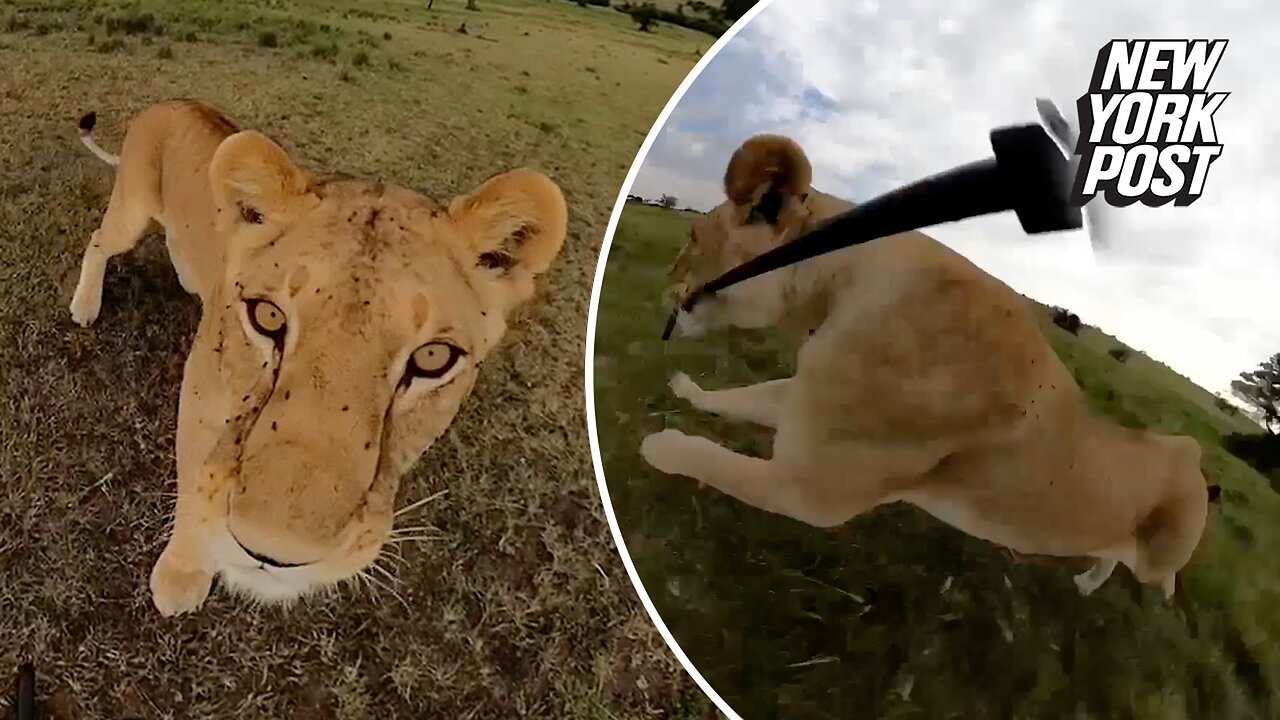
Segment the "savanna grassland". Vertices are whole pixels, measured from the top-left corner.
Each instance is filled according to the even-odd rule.
[[[44,718],[607,718],[702,717],[707,707],[648,621],[619,562],[597,499],[583,411],[582,362],[590,286],[609,213],[636,151],[666,101],[713,38],[666,25],[644,34],[622,13],[560,0],[480,0],[474,12],[462,0],[267,2],[6,0],[0,7],[0,523],[0,674],[30,658],[37,666]],[[98,142],[118,150],[127,117],[155,101],[197,97],[276,139],[308,169],[351,173],[404,185],[442,202],[509,168],[530,167],[548,173],[565,191],[570,210],[569,238],[538,299],[510,331],[454,424],[401,485],[400,505],[448,490],[410,516],[435,539],[401,544],[395,580],[304,602],[287,611],[251,607],[218,589],[196,615],[165,621],[152,608],[146,580],[163,542],[172,500],[176,405],[183,361],[198,318],[197,302],[181,291],[156,233],[108,269],[102,316],[90,330],[74,327],[67,312],[83,247],[105,210],[113,173],[76,141],[76,121],[87,110],[98,113]]]
[[[1156,590],[1139,586],[1123,567],[1091,597],[1080,597],[1070,577],[1085,567],[1077,562],[1021,563],[991,544],[968,537],[908,505],[889,505],[828,532],[758,510],[684,478],[665,476],[643,463],[637,452],[642,438],[667,426],[711,437],[737,451],[768,457],[772,432],[698,412],[665,387],[670,375],[682,370],[710,390],[792,375],[794,351],[769,333],[727,333],[696,340],[660,340],[667,309],[660,298],[668,268],[688,237],[690,214],[628,203],[611,247],[599,307],[594,364],[596,411],[605,474],[624,539],[649,595],[678,642],[717,691],[748,718],[962,718],[1233,719],[1277,717],[1280,704],[1280,499],[1266,479],[1221,447],[1224,433],[1261,431],[1248,420],[1220,409],[1212,395],[1135,350],[1119,361],[1120,342],[1087,325],[1075,336],[1052,324],[1048,308],[1040,308],[1044,333],[1098,410],[1129,426],[1192,434],[1204,447],[1204,474],[1223,487],[1222,504],[1186,574],[1186,607],[1167,606]]]

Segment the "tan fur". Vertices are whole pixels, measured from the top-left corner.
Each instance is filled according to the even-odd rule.
[[[407,189],[348,179],[320,179],[296,166],[282,149],[258,132],[240,131],[212,107],[185,101],[149,107],[130,123],[106,216],[88,246],[70,313],[83,326],[97,318],[107,259],[131,249],[153,219],[164,227],[170,256],[184,287],[201,299],[202,316],[183,375],[177,430],[178,497],[172,536],[152,571],[151,586],[156,607],[166,616],[200,607],[215,577],[260,601],[281,601],[353,577],[377,557],[392,527],[393,505],[400,477],[448,426],[472,387],[479,365],[505,332],[508,313],[533,293],[534,280],[557,256],[566,232],[566,207],[559,189],[543,175],[522,170],[497,176],[442,209]],[[409,375],[410,354],[431,342],[438,358],[466,353],[439,379]],[[283,314],[283,334],[265,334],[249,315],[265,299]]]
[[[1187,563],[1205,530],[1208,495],[1195,439],[1127,429],[1090,413],[1073,378],[1048,345],[1024,297],[923,233],[910,232],[824,255],[753,279],[708,297],[677,318],[681,334],[696,335],[709,328],[779,326],[802,338],[795,377],[733,389],[707,392],[682,373],[673,378],[671,389],[700,409],[777,428],[771,460],[736,454],[707,439],[667,430],[645,438],[641,455],[660,471],[695,478],[754,506],[820,526],[834,526],[886,502],[907,501],[967,533],[1024,554],[1094,557],[1099,565],[1076,579],[1082,593],[1092,592],[1118,562],[1130,567],[1139,581],[1173,592],[1175,574]],[[725,180],[728,200],[694,223],[691,242],[675,263],[670,280],[677,292],[688,292],[742,262],[791,239],[853,205],[808,188],[808,168],[799,148],[788,139],[761,135],[748,141],[734,156]],[[764,191],[781,192],[779,221],[762,223],[752,207]],[[804,186],[759,167],[794,169]]]

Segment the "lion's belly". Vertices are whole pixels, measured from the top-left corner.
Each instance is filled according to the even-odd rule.
[[[168,190],[160,216],[156,218],[164,228],[167,252],[180,284],[189,293],[206,300],[222,274],[224,246],[215,227],[215,213],[209,199],[211,193],[206,180],[193,187],[176,186]]]
[[[197,282],[195,273],[193,271],[191,259],[185,256],[179,243],[175,242],[172,237],[166,232],[166,245],[169,257],[180,284],[187,293],[194,295],[200,295],[200,288]]]
[[[1036,498],[1029,497],[996,499],[982,496],[967,498],[954,493],[931,493],[924,489],[901,494],[899,499],[914,505],[941,521],[972,536],[1024,554],[1070,556],[1090,555],[1113,544],[1114,540],[1098,521],[1100,517],[1085,515],[1094,509],[1068,501],[1065,496]]]

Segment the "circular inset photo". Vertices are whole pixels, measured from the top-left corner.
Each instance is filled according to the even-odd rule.
[[[597,282],[589,344],[590,411],[606,510],[636,586],[676,654],[724,712],[745,718],[1254,718],[1280,713],[1280,621],[1273,608],[1280,595],[1280,324],[1268,319],[1280,265],[1280,173],[1272,161],[1280,85],[1270,74],[1280,11],[1263,2],[866,2],[779,0],[761,9],[703,65],[647,143],[616,212]]]

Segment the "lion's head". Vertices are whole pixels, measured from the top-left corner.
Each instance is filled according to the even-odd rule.
[[[758,135],[747,140],[731,157],[724,175],[725,200],[707,215],[694,218],[688,244],[675,261],[669,274],[666,294],[674,302],[732,268],[799,236],[811,216],[805,204],[809,195],[812,170],[808,160],[796,141],[777,135]],[[701,299],[690,313],[679,312],[677,325],[681,335],[696,335],[708,329],[726,327],[759,328],[776,321],[782,301],[773,275],[747,281]]]
[[[497,176],[442,208],[403,188],[350,179],[318,179],[295,165],[282,149],[257,132],[241,132],[220,144],[209,169],[221,234],[227,238],[224,281],[207,302],[185,373],[179,422],[179,472],[198,473],[208,515],[201,518],[215,567],[228,585],[261,600],[285,600],[354,576],[377,557],[390,532],[399,478],[448,426],[473,386],[480,365],[504,333],[509,313],[533,294],[534,280],[557,256],[566,233],[566,206],[560,190],[543,175],[522,170]]]

